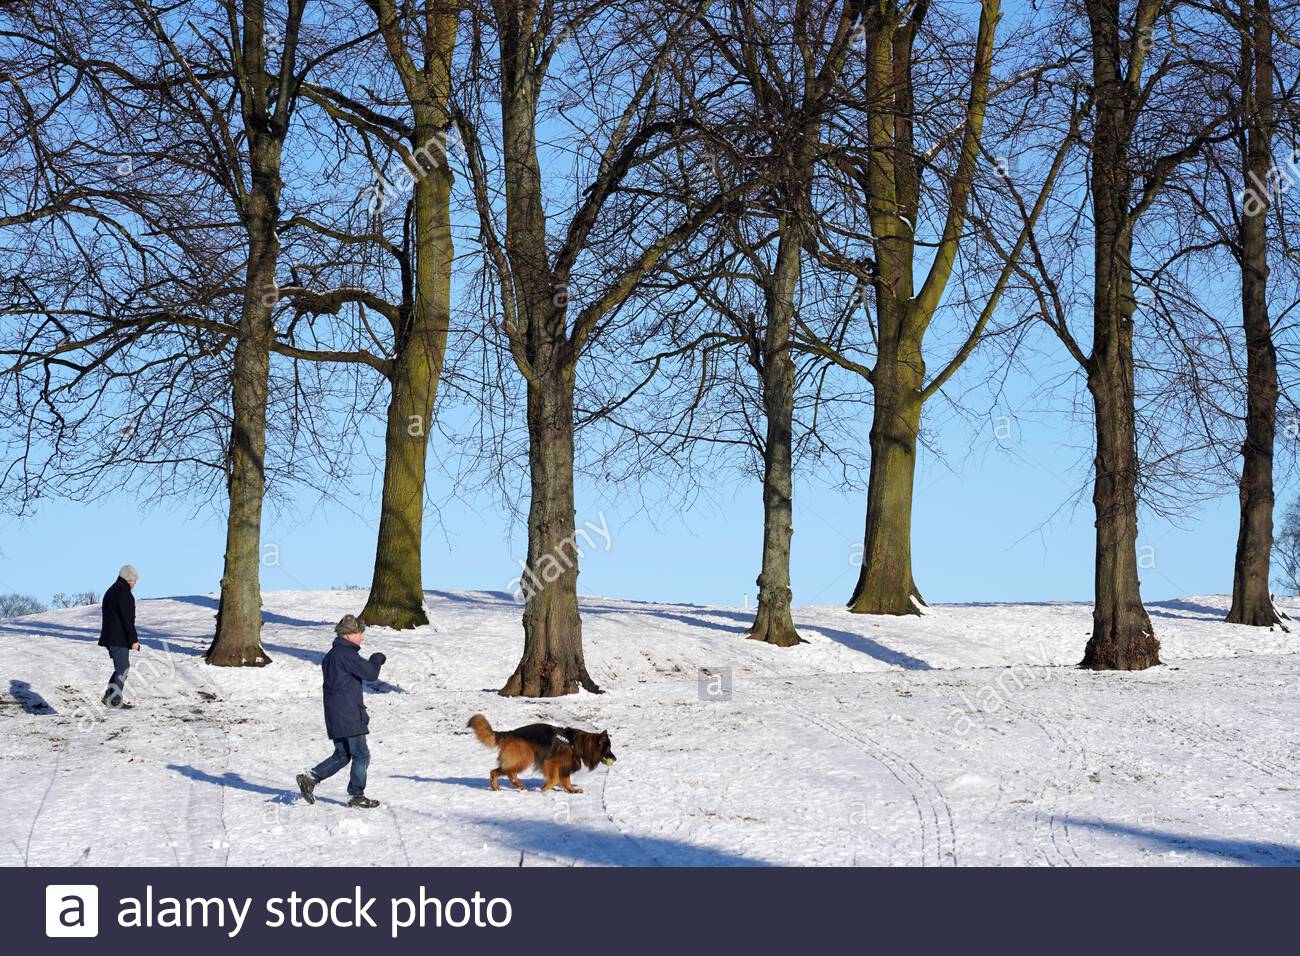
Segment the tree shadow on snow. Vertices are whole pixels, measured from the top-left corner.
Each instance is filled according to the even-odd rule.
[[[1113,835],[1130,837],[1157,850],[1174,850],[1259,866],[1300,866],[1300,847],[1275,843],[1182,834],[1121,824],[1095,819],[1064,817],[1067,825],[1085,828]]]
[[[487,590],[464,592],[460,593],[440,590],[426,590],[424,594],[452,602],[466,604],[489,606],[505,604],[522,606],[521,602],[517,602],[514,595],[508,592]]]
[[[1226,615],[1226,610],[1195,602],[1182,600],[1170,600],[1151,603],[1146,604],[1148,615],[1184,620],[1193,619],[1201,619],[1222,622]],[[1179,611],[1188,613],[1174,613]]]
[[[889,647],[863,635],[834,629],[819,625],[797,625],[797,629],[816,632],[845,647],[865,654],[884,663],[907,670],[932,670],[931,666],[925,661]]]
[[[28,682],[11,678],[9,692],[27,714],[44,716],[57,715],[56,709],[45,700],[39,693],[34,690]]]
[[[240,774],[230,771],[220,775],[209,773],[188,765],[168,764],[167,768],[195,781],[273,797],[272,803],[292,804],[299,795],[296,790],[266,786],[246,780]],[[345,802],[316,794],[316,802],[345,806]]]
[[[562,823],[544,820],[500,819],[478,818],[469,822],[501,831],[502,841],[521,851],[600,865],[621,865],[640,866],[650,862],[673,867],[764,867],[772,864],[728,851],[665,838],[627,835],[619,831],[594,830],[572,822]]]
[[[83,627],[72,625],[58,625],[42,621],[28,621],[20,625],[8,624],[0,625],[0,635],[6,634],[48,636],[60,639],[97,644],[100,634],[100,627]],[[136,626],[142,646],[154,649],[171,650],[192,656],[201,655],[207,647],[197,648],[175,643],[177,637],[154,629]],[[179,640],[193,640],[188,636],[184,636]]]
[[[197,637],[190,635],[178,636],[138,625],[137,629],[142,647],[196,657],[205,654],[212,638],[207,634]],[[21,625],[0,624],[0,634],[31,635],[46,636],[92,644],[98,642],[100,631],[99,627],[82,627],[31,621]],[[296,658],[318,666],[328,649],[314,650],[263,641],[262,646],[273,659],[277,656]],[[270,624],[280,616],[264,613],[264,619]],[[397,685],[391,685],[385,689],[390,691]],[[279,618],[281,623],[292,619]]]
[[[263,610],[262,615],[264,623],[287,626],[300,627],[332,627],[333,621],[311,620],[290,617]],[[207,595],[186,595],[166,598],[168,600],[209,608],[215,612],[219,605],[218,599]]]
[[[679,622],[692,626],[721,631],[739,636],[744,635],[747,629],[744,625],[738,626],[730,625],[708,620],[698,616],[659,610],[645,610],[640,612],[647,616],[660,618]],[[752,615],[751,613],[745,620],[752,624]],[[732,616],[724,613],[709,611],[722,616]],[[588,609],[583,607],[584,612]]]
[[[718,623],[667,610],[664,608],[681,608],[687,610],[698,610],[714,616],[732,618],[747,624],[752,622],[754,611],[732,611],[691,603],[660,603],[633,601],[625,603],[611,603],[606,599],[579,595],[579,609],[581,614],[635,614],[664,617],[693,625],[718,629],[731,630]],[[461,592],[453,592],[438,590],[426,590],[426,595],[452,602],[489,608],[505,605],[516,607],[522,610],[524,604],[511,592],[485,590]]]

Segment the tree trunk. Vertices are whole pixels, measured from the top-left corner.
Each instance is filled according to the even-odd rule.
[[[435,386],[421,369],[429,357],[417,346],[400,353],[394,364],[385,440],[385,464],[375,564],[370,593],[361,615],[367,624],[405,630],[429,623],[424,607],[421,560],[422,526],[427,448],[427,436]]]
[[[890,5],[890,18],[870,17],[865,85],[870,99],[881,104],[866,126],[871,158],[866,173],[875,259],[877,358],[870,377],[874,399],[866,524],[860,573],[848,607],[854,613],[903,615],[919,614],[924,602],[913,578],[911,524],[919,426],[926,392],[923,337],[939,308],[961,248],[969,199],[979,158],[1000,7],[998,0],[982,0],[959,158],[948,188],[944,224],[919,291],[915,292],[918,245],[916,225],[924,207],[922,165],[915,145],[916,99],[914,90],[915,42],[927,8],[923,3],[904,15],[902,6]],[[962,351],[953,361],[959,366],[970,352]],[[982,332],[978,325],[970,349]]]
[[[528,520],[528,560],[521,584],[526,599],[523,620],[525,639],[522,660],[499,693],[503,696],[548,697],[576,693],[580,686],[595,694],[601,691],[587,672],[583,652],[577,594],[579,546],[575,533],[574,474],[573,373],[570,367],[551,368],[545,375],[528,385],[527,415],[530,438],[530,504]]]
[[[788,221],[784,223],[767,300],[762,382],[766,421],[763,486],[764,523],[761,571],[757,579],[758,593],[756,617],[748,638],[784,647],[802,643],[792,621],[790,574],[792,528],[792,442],[795,370],[790,344],[790,328],[801,263],[802,244],[797,225]]]
[[[265,437],[269,384],[270,346],[274,333],[272,309],[277,297],[275,278],[279,247],[275,228],[278,214],[278,163],[272,163],[276,173],[255,172],[249,203],[249,260],[246,272],[246,287],[232,377],[233,417],[228,460],[229,505],[226,548],[215,639],[204,656],[207,663],[219,666],[263,666],[271,662],[261,645],[260,548],[261,515],[265,486]]]
[[[425,489],[427,449],[448,336],[453,245],[450,222],[450,175],[441,156],[435,168],[422,172],[415,185],[414,208],[416,256],[415,293],[409,329],[400,330],[387,420],[385,470],[374,574],[369,598],[361,615],[368,624],[404,629],[427,624],[422,585],[422,523]],[[416,130],[416,143],[433,141],[438,131]]]
[[[1094,401],[1097,445],[1093,495],[1096,517],[1095,595],[1093,631],[1080,666],[1096,670],[1138,670],[1159,664],[1159,645],[1141,599],[1137,565],[1137,463],[1132,395],[1132,357],[1130,340],[1125,363],[1120,355],[1118,382],[1107,369],[1089,377],[1089,389]]]
[[[1242,449],[1243,463],[1239,489],[1240,521],[1235,557],[1232,602],[1227,622],[1268,627],[1281,622],[1269,590],[1274,505],[1273,462],[1278,394],[1277,359],[1272,337],[1267,298],[1268,261],[1267,246],[1272,119],[1272,67],[1270,11],[1267,0],[1259,0],[1253,6],[1243,3],[1243,12],[1250,15],[1252,42],[1243,42],[1242,94],[1248,127],[1244,174],[1247,186],[1239,228],[1243,326],[1247,353],[1246,432]]]
[[[1133,186],[1128,154],[1132,120],[1131,87],[1122,64],[1118,5],[1109,0],[1086,0],[1092,36],[1095,126],[1091,150],[1092,195],[1094,228],[1094,279],[1092,352],[1086,368],[1095,414],[1096,448],[1094,467],[1094,496],[1096,536],[1093,631],[1080,666],[1097,670],[1136,670],[1159,664],[1159,645],[1141,599],[1136,554],[1138,457],[1136,447],[1133,328],[1136,306],[1132,269],[1132,223],[1129,207]]]
[[[917,603],[924,604],[914,581],[911,560],[911,519],[917,443],[921,410],[919,373],[905,362],[878,361],[873,382],[874,406],[870,440],[871,457],[868,489],[866,527],[859,578],[848,607],[854,613],[903,615],[920,613]]]
[[[913,596],[919,598],[912,576],[910,526],[924,364],[918,341],[905,348],[916,325],[910,306],[915,302],[916,238],[912,228],[918,216],[920,179],[914,163],[914,106],[912,50],[916,29],[880,22],[871,41],[867,83],[871,94],[893,104],[870,119],[867,130],[871,151],[868,194],[877,267],[873,282],[878,346],[871,378],[874,405],[870,438],[871,453],[864,538],[859,576],[847,606],[852,613],[907,615],[920,613]]]

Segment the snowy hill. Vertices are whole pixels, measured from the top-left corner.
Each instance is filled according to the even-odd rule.
[[[943,606],[915,620],[857,617],[839,608],[796,608],[805,646],[781,650],[742,639],[751,613],[742,609],[583,599],[588,668],[607,693],[552,700],[506,700],[493,694],[519,660],[521,607],[499,592],[428,592],[431,627],[412,632],[368,630],[365,649],[389,655],[383,681],[370,692],[373,812],[344,808],[344,775],[322,783],[315,807],[297,797],[292,776],[326,756],[318,662],[330,643],[333,621],[365,604],[361,591],[267,592],[264,643],[275,664],[262,670],[222,670],[202,664],[216,606],[214,595],[140,601],[138,614],[145,651],[134,655],[127,696],[135,710],[105,713],[97,703],[111,668],[98,639],[98,607],[54,611],[0,625],[0,762],[7,807],[0,819],[0,864],[736,865],[1300,863],[1300,634],[1223,625],[1224,598],[1196,597],[1149,606],[1167,666],[1129,675],[1075,670],[1089,630],[1090,608],[1080,604]],[[485,783],[495,758],[464,727],[467,717],[481,710],[499,730],[538,720],[610,730],[618,763],[573,778],[584,794],[530,792],[490,792]]]

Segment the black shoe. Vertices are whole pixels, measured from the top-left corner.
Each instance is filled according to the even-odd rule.
[[[314,787],[318,781],[311,775],[307,773],[302,773],[297,775],[296,779],[300,792],[308,804],[315,804]]]
[[[348,803],[349,807],[370,809],[380,806],[380,801],[369,798],[363,794],[351,797]]]
[[[111,684],[106,690],[101,699],[101,703],[105,706],[114,709],[130,709],[132,705],[126,703],[123,699],[121,691]]]

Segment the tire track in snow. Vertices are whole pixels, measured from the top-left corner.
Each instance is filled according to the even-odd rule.
[[[191,777],[188,785],[185,824],[189,855],[184,864],[191,866],[227,866],[229,861],[231,842],[225,820],[225,785],[215,786],[209,781]],[[191,708],[191,716],[176,717],[177,722],[185,724],[195,740],[195,752],[200,767],[213,776],[223,775],[229,770],[230,746],[228,731],[215,717],[200,713],[195,715]]]
[[[629,863],[617,860],[608,847],[601,851],[617,865],[664,867],[664,863],[646,849],[641,842],[622,825],[609,803],[608,790],[609,781],[613,775],[614,767],[604,767],[599,791],[600,807],[605,826],[599,826],[598,818],[588,817],[586,821],[599,833],[603,832],[618,837],[631,848],[637,860]],[[586,710],[580,710],[573,714],[543,712],[540,719],[561,726],[568,726],[572,718],[581,721],[591,728],[600,724],[600,714]],[[575,797],[593,796],[593,787],[583,787],[583,795],[570,795],[558,789],[551,792],[558,799]],[[566,863],[559,857],[550,857],[563,865],[574,865],[572,859]],[[529,855],[548,856],[540,851],[528,850]]]
[[[602,810],[610,823],[615,829],[633,848],[639,856],[649,861],[650,865],[657,867],[665,866],[662,862],[652,854],[633,836],[620,824],[608,805],[608,783],[613,774],[610,766],[603,775],[600,797]]]
[[[86,771],[94,765],[93,755],[88,746],[92,727],[99,728],[107,724],[105,708],[95,709],[93,698],[72,685],[62,685],[55,715],[34,718],[43,722],[31,732],[55,753],[48,782],[29,826],[24,846],[18,848],[25,866],[81,865],[92,851],[103,851],[110,859],[117,855],[120,848],[95,845],[82,848],[75,862],[36,858],[44,847],[46,830],[62,830],[67,820],[77,820],[80,809],[93,803],[98,791],[98,782]],[[51,840],[58,850],[71,849],[67,835]]]
[[[1002,703],[1025,722],[1033,726],[1047,739],[1053,751],[1066,757],[1063,783],[1058,787],[1049,776],[1036,796],[1034,813],[1042,839],[1034,841],[1042,844],[1045,859],[1049,866],[1083,866],[1087,865],[1074,846],[1066,819],[1070,814],[1060,812],[1061,801],[1077,791],[1079,781],[1087,766],[1087,751],[1082,739],[1064,728],[1048,723],[1024,706],[1006,699]]]
[[[383,805],[393,822],[394,829],[396,833],[399,847],[402,853],[406,866],[410,867],[412,863],[411,859],[397,813],[392,804],[385,802]]]
[[[788,707],[790,713],[856,749],[884,767],[908,792],[917,812],[920,841],[920,861],[922,865],[939,866],[958,864],[957,843],[950,805],[938,786],[909,759],[892,750],[873,737],[834,719]]]
[[[1256,752],[1250,753],[1247,748],[1252,742],[1241,734],[1210,723],[1204,719],[1188,715],[1185,720],[1199,728],[1199,733],[1191,733],[1171,723],[1169,729],[1193,744],[1202,745],[1206,742],[1217,745],[1214,749],[1219,755],[1243,764],[1268,777],[1292,780],[1296,778],[1295,768],[1281,767],[1267,755]]]

